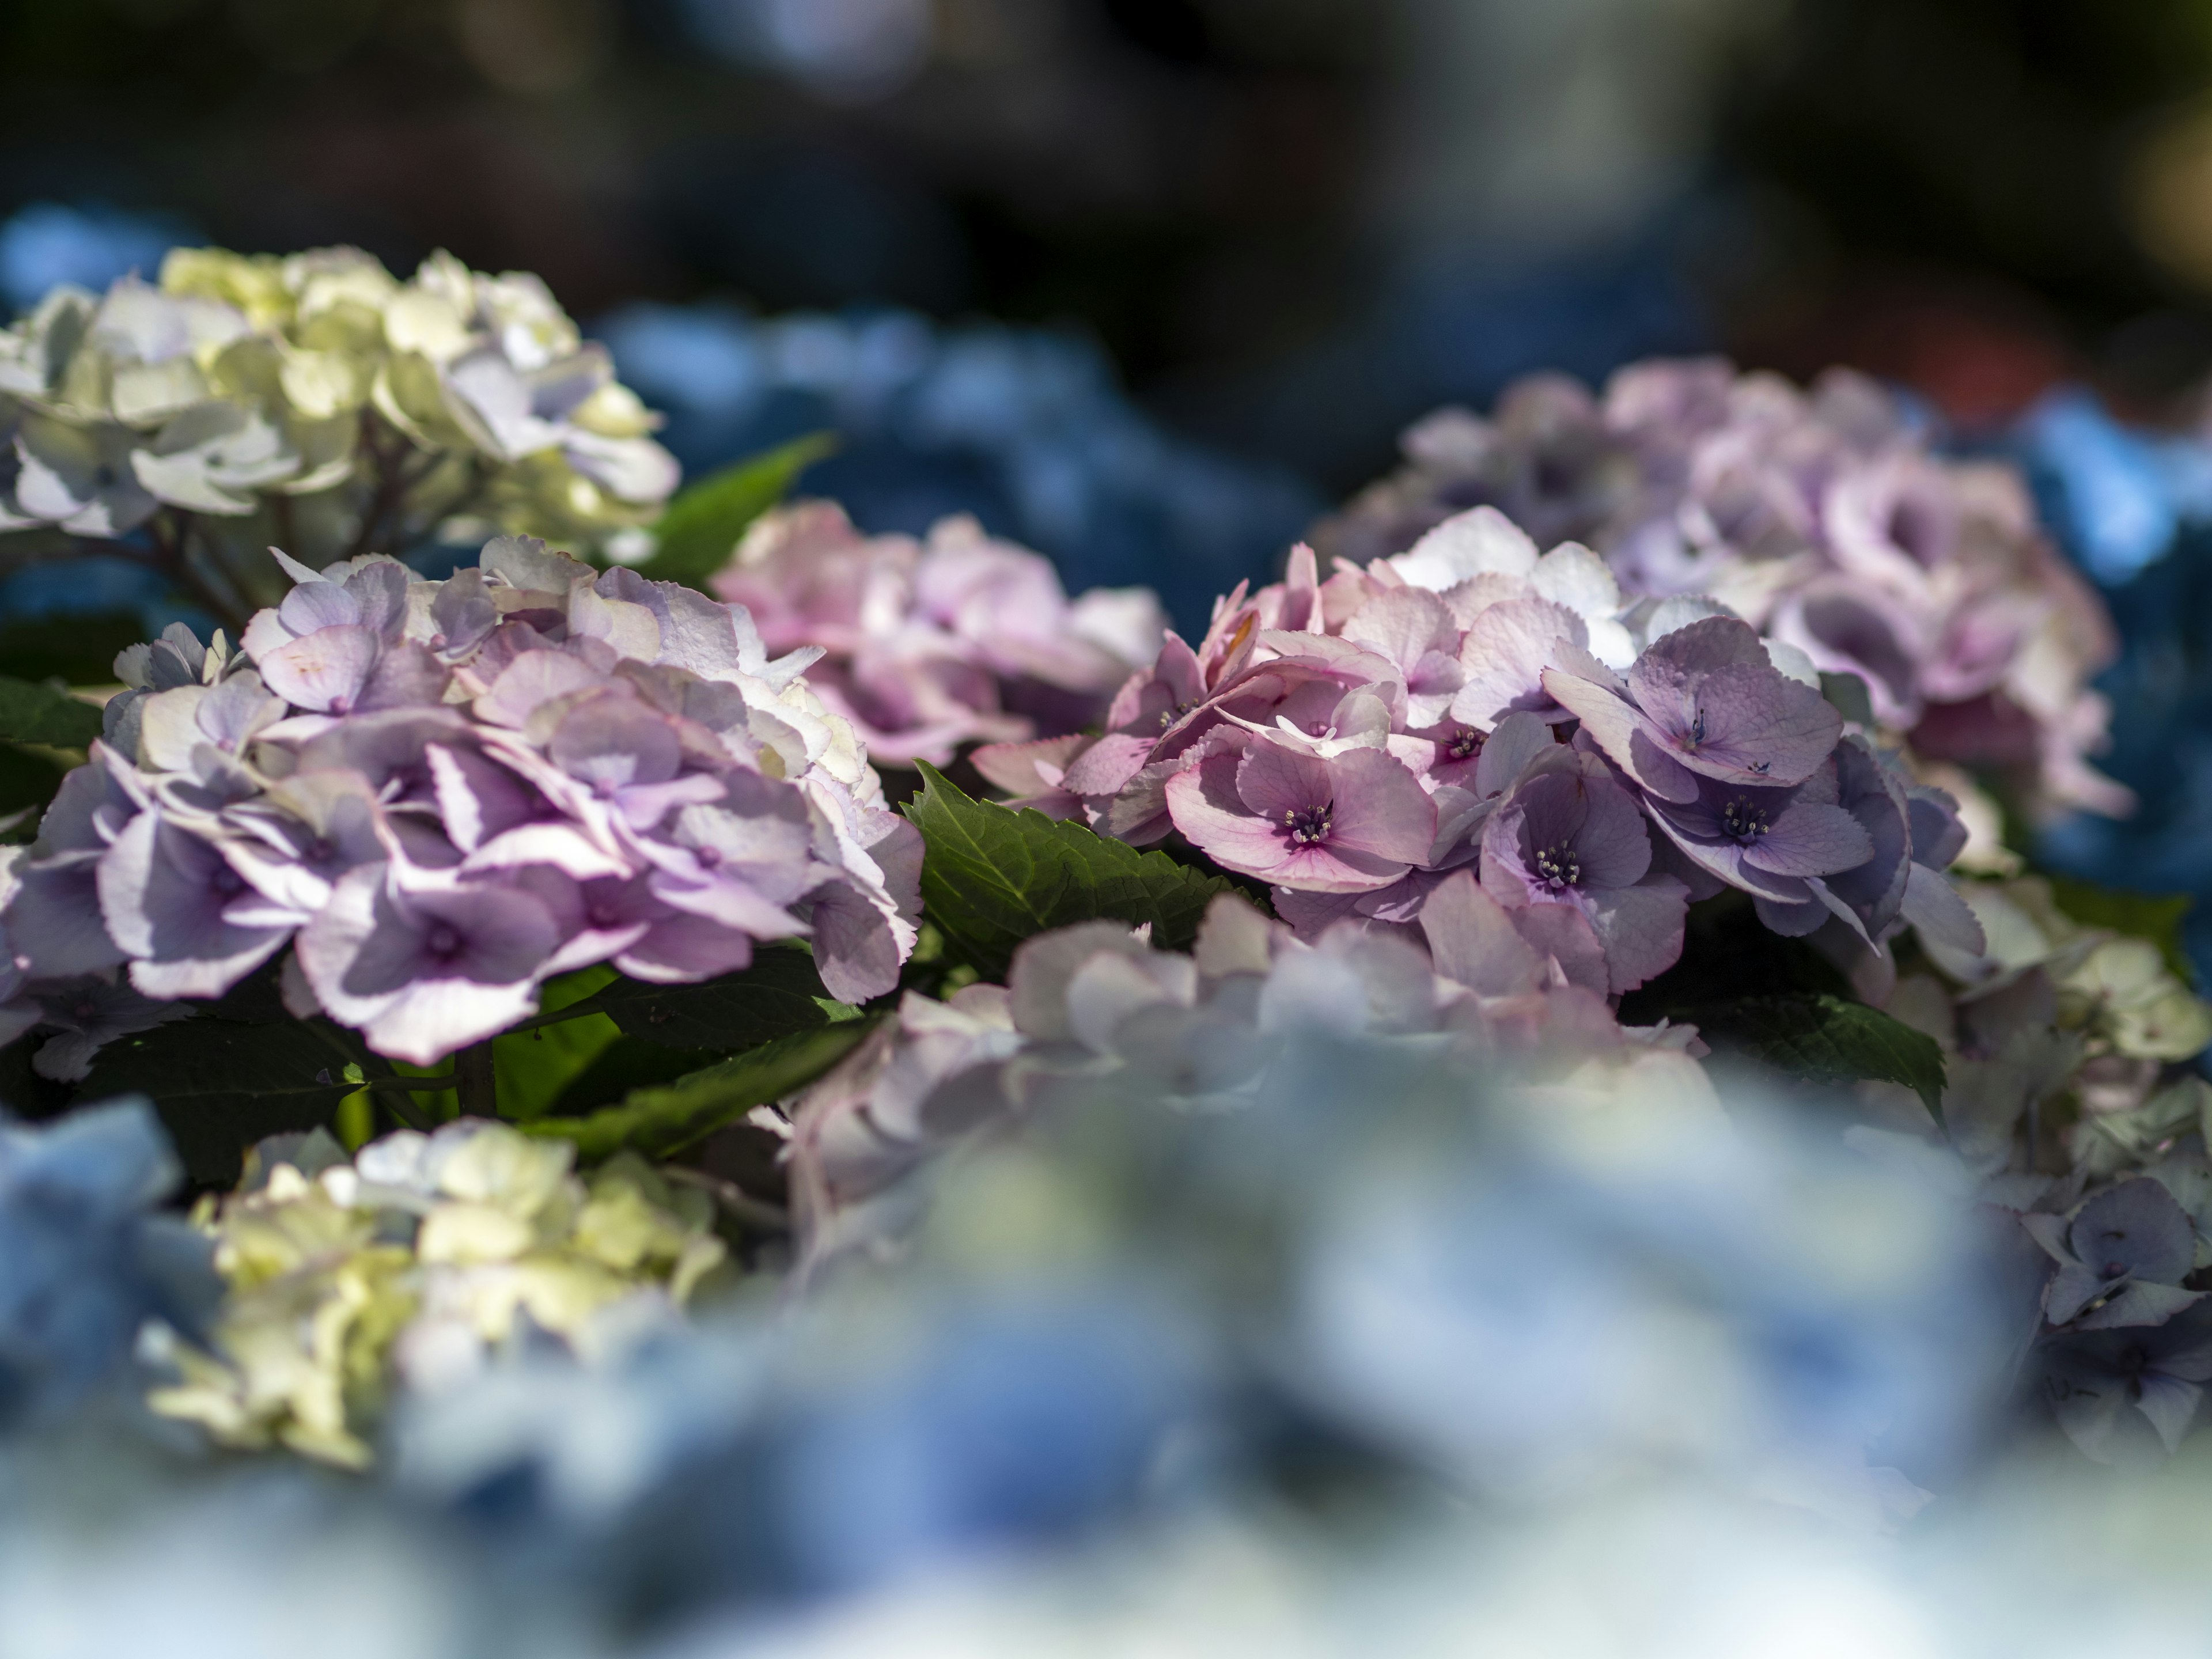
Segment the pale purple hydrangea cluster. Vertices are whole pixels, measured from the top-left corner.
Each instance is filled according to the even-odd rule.
[[[825,653],[809,673],[817,695],[853,725],[879,765],[949,764],[961,746],[1056,735],[1096,724],[1117,686],[1158,651],[1166,620],[1149,589],[1092,589],[1070,601],[1049,560],[987,533],[969,517],[944,519],[921,540],[902,535],[862,536],[834,502],[806,502],[771,513],[756,524],[711,586],[723,598],[745,605],[771,652],[815,647]]]
[[[1425,907],[1455,872],[1469,872],[1525,940],[1569,982],[1613,997],[1641,986],[1680,957],[1687,903],[1732,886],[1751,895],[1770,928],[1818,940],[1841,961],[1876,954],[1907,924],[1972,947],[1979,929],[1942,873],[1965,842],[1951,797],[1917,784],[1829,704],[1803,652],[1770,640],[1709,599],[1626,603],[1606,563],[1572,542],[1545,552],[1493,508],[1478,507],[1436,526],[1408,551],[1360,566],[1344,560],[1324,582],[1310,549],[1296,550],[1285,582],[1225,598],[1196,648],[1170,633],[1157,662],[1121,688],[1101,733],[983,747],[972,757],[979,771],[1024,804],[1139,844],[1176,832],[1224,868],[1267,882],[1278,915],[1308,936],[1349,916],[1381,927],[1432,927]]]
[[[1826,670],[1862,676],[1879,720],[1923,757],[2009,775],[2029,807],[2125,813],[2132,798],[2086,760],[2104,746],[2110,708],[2088,683],[2117,656],[2117,637],[2103,605],[2054,550],[2014,468],[1939,456],[1903,401],[1865,378],[1838,369],[1803,392],[1771,374],[1739,374],[1723,360],[1647,362],[1617,372],[1601,397],[1563,375],[1537,375],[1510,389],[1487,419],[1455,407],[1431,415],[1405,434],[1406,468],[1364,492],[1316,536],[1324,554],[1363,560],[1403,551],[1438,523],[1475,505],[1494,505],[1546,544],[1572,538],[1596,550],[1630,596],[1710,595]]]
[[[619,568],[603,574],[530,539],[493,540],[476,567],[434,582],[381,556],[311,570],[278,554],[295,585],[282,605],[255,616],[235,651],[178,629],[118,659],[129,689],[107,705],[105,732],[3,874],[9,999],[0,1021],[58,1028],[38,1057],[48,1075],[82,1075],[99,1041],[175,1015],[174,1000],[218,997],[289,945],[282,982],[295,1012],[320,1008],[393,1058],[426,1064],[527,1016],[548,978],[598,963],[650,981],[697,981],[746,966],[756,941],[805,937],[829,991],[855,1002],[890,990],[915,939],[921,842],[890,811],[852,732],[799,678],[817,653],[770,656],[744,609]]]
[[[1206,1113],[1247,1111],[1282,1097],[1311,1053],[1302,1043],[1359,1044],[1378,1057],[1399,1044],[1498,1084],[1560,1095],[1634,1097],[1642,1111],[1715,1105],[1693,1026],[1624,1027],[1602,994],[1562,978],[1552,957],[1522,937],[1509,910],[1463,868],[1441,882],[1423,909],[1419,929],[1400,932],[1341,920],[1308,939],[1231,894],[1213,900],[1188,954],[1156,949],[1144,931],[1100,921],[1035,936],[1015,951],[1006,985],[971,984],[942,1003],[908,992],[898,1015],[788,1107],[788,1164],[804,1270],[905,1227],[922,1195],[908,1176],[964,1139],[1058,1104],[1091,1097]]]

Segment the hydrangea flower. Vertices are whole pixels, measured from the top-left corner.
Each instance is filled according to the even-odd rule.
[[[1964,844],[1948,796],[1899,782],[1869,744],[1840,753],[1845,724],[1802,652],[1759,633],[1715,600],[1688,596],[1628,602],[1607,564],[1576,544],[1540,553],[1528,536],[1486,505],[1443,520],[1405,553],[1338,568],[1324,581],[1310,548],[1294,549],[1281,583],[1224,595],[1196,647],[1170,633],[1153,665],[1130,677],[1108,709],[1103,732],[978,748],[974,764],[1016,801],[1139,844],[1175,831],[1222,866],[1270,883],[1279,914],[1311,935],[1346,919],[1411,931],[1448,872],[1467,865],[1577,982],[1615,996],[1662,972],[1680,955],[1684,903],[1735,884],[1755,894],[1770,927],[1806,934],[1838,918],[1878,960],[1910,893],[1913,920],[1971,946],[1975,926],[1940,873]],[[1528,773],[1511,813],[1501,805]]]
[[[1766,788],[1802,784],[1820,767],[1842,736],[1843,717],[1815,690],[1780,672],[1751,627],[1731,617],[1711,617],[1669,632],[1638,656],[1624,681],[1602,672],[1595,679],[1556,666],[1544,671],[1544,687],[1579,720],[1584,731],[1650,797],[1686,805],[1699,798],[1698,777],[1725,786]]]
[[[2041,1353],[2041,1386],[2060,1426],[2082,1453],[2100,1462],[2112,1462],[2112,1446],[2116,1437],[2124,1439],[2123,1414],[2133,1410],[2148,1421],[2167,1452],[2175,1452],[2195,1418],[2207,1380],[2212,1380],[2212,1317],[2192,1307],[2155,1327],[2078,1332],[2050,1343]]]
[[[46,525],[88,538],[125,538],[161,513],[191,515],[203,552],[219,569],[199,599],[241,618],[268,586],[260,550],[276,538],[318,568],[347,554],[400,550],[446,520],[542,534],[594,546],[651,520],[678,483],[676,462],[650,435],[659,422],[615,378],[605,349],[587,343],[535,276],[481,275],[440,252],[404,282],[359,250],[331,247],[278,258],[179,247],[164,258],[158,285],[129,274],[97,295],[64,285],[0,337],[0,532]]]
[[[2075,921],[2059,908],[2046,881],[2023,876],[2007,882],[1967,883],[1959,892],[1976,919],[1983,943],[1962,948],[1923,933],[1923,942],[1939,969],[1971,994],[2004,988],[2033,969],[2051,989],[2052,1022],[2082,1035],[2092,1054],[2151,1065],[2188,1059],[2212,1042],[2212,1008],[2168,969],[2156,945]]]
[[[1436,830],[1436,809],[1411,770],[1380,745],[1348,748],[1333,757],[1262,731],[1240,747],[1211,754],[1168,782],[1169,812],[1187,838],[1223,866],[1287,888],[1312,892],[1357,891],[1386,885],[1426,856]]]
[[[1148,589],[1091,590],[1070,601],[1048,560],[988,535],[969,517],[942,520],[922,542],[898,535],[861,537],[834,503],[810,502],[773,511],[755,524],[711,586],[721,598],[746,605],[772,652],[815,647],[825,653],[810,677],[819,696],[852,723],[878,764],[949,763],[959,745],[1054,737],[1096,722],[1114,690],[1159,650],[1165,621]]]
[[[2195,1267],[2195,1233],[2187,1216],[2160,1182],[2141,1178],[2123,1181],[2086,1202],[2070,1218],[2034,1212],[2021,1218],[2031,1237],[2058,1264],[2045,1291],[2043,1313],[2050,1324],[2090,1331],[2163,1323],[2202,1299],[2203,1293],[2181,1288],[2181,1281]]]
[[[436,583],[374,556],[314,572],[280,554],[296,584],[283,603],[252,619],[237,651],[176,635],[128,653],[118,670],[131,682],[88,764],[69,775],[34,843],[14,862],[0,919],[23,958],[17,1006],[127,963],[131,987],[150,999],[216,996],[290,945],[293,995],[364,1031],[377,1051],[424,1064],[505,1028],[535,1008],[538,987],[551,975],[605,960],[655,980],[702,979],[745,965],[754,940],[807,936],[832,994],[860,1001],[890,989],[915,938],[920,838],[888,810],[854,735],[799,678],[813,653],[770,658],[744,610],[619,568],[600,574],[534,541],[491,541],[477,567]],[[55,1016],[81,1068],[100,1026]]]
[[[1904,735],[1916,755],[2008,773],[2040,806],[2124,813],[2130,797],[2086,759],[2104,745],[2109,707],[2089,684],[2118,653],[2105,606],[2050,546],[2018,473],[2004,465],[1942,458],[1900,399],[1860,376],[1833,370],[1807,390],[1709,359],[1634,364],[1618,371],[1600,397],[1558,375],[1540,375],[1508,390],[1488,419],[1459,409],[1437,411],[1406,433],[1406,468],[1368,489],[1316,532],[1323,553],[1367,561],[1407,551],[1447,520],[1480,504],[1498,508],[1547,543],[1571,539],[1593,547],[1627,595],[1649,601],[1681,594],[1706,594],[1824,670],[1863,677],[1882,725]]]
[[[1534,760],[1487,817],[1482,837],[1481,878],[1487,893],[1510,910],[1559,908],[1585,922],[1603,956],[1603,978],[1594,988],[1620,995],[1673,964],[1681,954],[1688,894],[1683,882],[1653,870],[1649,832],[1633,794],[1601,759],[1555,744]]]
[[[576,1336],[597,1312],[626,1297],[664,1296],[680,1304],[723,1256],[705,1194],[673,1188],[635,1157],[617,1158],[585,1178],[571,1172],[574,1146],[484,1120],[461,1120],[427,1136],[404,1130],[370,1144],[349,1162],[325,1135],[264,1143],[240,1190],[195,1212],[229,1291],[204,1346],[172,1340],[161,1348],[177,1378],[150,1395],[157,1413],[199,1424],[220,1443],[246,1448],[280,1443],[320,1461],[357,1468],[370,1459],[367,1438],[397,1382],[430,1389],[471,1373],[524,1324],[556,1336]]]
[[[1158,951],[1142,932],[1103,920],[1038,935],[1016,948],[1006,986],[969,985],[945,1005],[908,995],[899,1016],[788,1105],[791,1179],[803,1274],[913,1224],[917,1192],[912,1177],[954,1144],[1098,1089],[1139,1091],[1160,1103],[1203,1113],[1258,1109],[1296,1073],[1303,1041],[1342,1041],[1431,1055],[1441,1047],[1464,1063],[1553,1087],[1571,1076],[1595,1088],[1632,1074],[1668,1099],[1711,1104],[1711,1090],[1693,1057],[1705,1052],[1692,1027],[1622,1028],[1606,1000],[1605,957],[1591,938],[1595,983],[1578,982],[1553,953],[1558,934],[1540,924],[1518,931],[1534,907],[1507,912],[1464,871],[1443,883],[1420,916],[1422,933],[1342,921],[1307,939],[1230,895],[1212,902],[1189,954]]]

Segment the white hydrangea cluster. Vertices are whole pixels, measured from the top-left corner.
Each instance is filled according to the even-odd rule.
[[[179,1379],[150,1396],[157,1413],[202,1425],[219,1443],[244,1449],[280,1444],[319,1461],[358,1468],[371,1457],[363,1430],[375,1419],[395,1379],[413,1389],[435,1388],[473,1371],[525,1325],[574,1338],[595,1314],[627,1297],[683,1301],[725,1255],[705,1194],[673,1187],[633,1154],[617,1158],[582,1178],[572,1170],[575,1147],[485,1120],[460,1120],[427,1135],[403,1130],[368,1146],[349,1162],[319,1133],[271,1158],[236,1194],[204,1200],[193,1219],[212,1239],[228,1292],[205,1350],[164,1334],[151,1344]]]
[[[650,434],[659,424],[534,275],[477,273],[441,252],[403,282],[368,253],[341,246],[280,257],[178,248],[166,258],[156,284],[127,275],[100,295],[62,285],[0,340],[0,530],[112,540],[150,526],[157,550],[224,611],[241,615],[267,599],[265,559],[249,559],[273,540],[316,568],[343,556],[392,551],[448,520],[592,544],[654,518],[678,481],[678,464]]]

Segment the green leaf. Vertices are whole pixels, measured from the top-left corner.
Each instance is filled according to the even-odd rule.
[[[0,741],[0,816],[37,808],[21,823],[16,839],[27,841],[34,834],[36,820],[56,795],[67,769],[46,753]]]
[[[1936,1041],[1873,1007],[1826,994],[1796,994],[1748,998],[1696,1011],[1690,1015],[1716,1051],[1729,1051],[1806,1082],[1831,1086],[1876,1079],[1899,1084],[1917,1092],[1932,1114],[1939,1115],[1946,1076],[1944,1059]]]
[[[2188,894],[2156,896],[2100,886],[2062,877],[2048,877],[2054,903],[2064,915],[2084,926],[2106,928],[2156,945],[2169,969],[2187,984],[2195,984],[2195,971],[2182,942],[2182,925],[2194,901]]]
[[[70,612],[64,626],[49,618],[20,618],[0,624],[0,659],[17,678],[34,681],[54,679],[81,685],[112,684],[115,678],[114,659],[125,648],[147,638],[144,620],[137,611]]]
[[[1877,724],[1872,708],[1870,692],[1865,680],[1856,673],[1822,672],[1820,676],[1822,697],[1848,721],[1854,722],[1871,732]]]
[[[245,1151],[264,1136],[329,1125],[340,1101],[362,1085],[345,1075],[347,1059],[341,1048],[308,1023],[255,1026],[196,1016],[103,1045],[75,1098],[88,1103],[131,1091],[152,1097],[192,1181],[204,1184],[234,1184]]]
[[[902,809],[924,837],[926,849],[921,888],[925,908],[951,950],[990,979],[1003,977],[1016,945],[1040,933],[1101,917],[1152,926],[1153,944],[1175,950],[1189,945],[1209,902],[1233,886],[1224,878],[1186,867],[1158,851],[1143,852],[1073,823],[971,799],[926,763],[920,765],[924,790]]]
[[[102,733],[101,709],[50,684],[0,677],[0,739],[66,749],[82,749]]]
[[[1805,941],[1773,933],[1759,921],[1749,895],[1732,889],[1688,908],[1683,955],[1670,969],[1623,997],[1618,1012],[1624,1024],[1650,1025],[1662,1019],[1695,1020],[1741,998],[1750,987],[1769,995],[1787,993],[1850,994],[1848,980]]]
[[[627,1148],[650,1156],[665,1156],[735,1121],[757,1106],[783,1098],[818,1078],[856,1047],[875,1022],[854,1019],[788,1035],[662,1086],[632,1091],[620,1104],[581,1116],[538,1118],[517,1126],[528,1134],[573,1140],[586,1161],[601,1160]]]
[[[859,1011],[829,996],[809,952],[792,947],[771,946],[758,951],[750,967],[701,984],[658,985],[618,977],[593,995],[526,1023],[520,1030],[586,1016],[606,1015],[621,1032],[665,1048],[730,1052],[746,1049],[787,1034],[855,1018]]]
[[[619,1033],[570,1079],[548,1108],[547,1114],[576,1117],[622,1100],[632,1091],[669,1084],[729,1057],[723,1052],[668,1048]]]
[[[532,1029],[501,1034],[492,1044],[498,1112],[502,1118],[526,1119],[549,1113],[572,1083],[590,1066],[608,1046],[621,1040],[621,1032],[611,1020],[604,1016],[557,1018]],[[562,976],[546,984],[539,993],[542,1010],[562,1016],[618,979],[613,969],[600,965]]]
[[[672,500],[653,529],[658,544],[653,556],[638,568],[647,578],[699,586],[726,562],[748,526],[784,497],[805,468],[834,451],[837,440],[830,434],[817,432],[714,472],[684,489]]]

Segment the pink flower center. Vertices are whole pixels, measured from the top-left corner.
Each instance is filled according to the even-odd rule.
[[[1483,742],[1482,735],[1471,727],[1462,727],[1448,743],[1446,750],[1449,758],[1455,761],[1463,761],[1478,753]]]
[[[425,947],[428,953],[439,958],[450,958],[459,952],[462,941],[458,931],[448,924],[438,923],[431,927],[425,937]]]
[[[1286,810],[1284,823],[1286,836],[1293,845],[1306,846],[1319,844],[1327,839],[1332,829],[1333,820],[1332,808],[1325,805],[1309,808]]]

